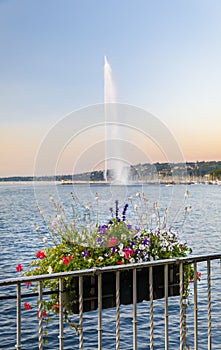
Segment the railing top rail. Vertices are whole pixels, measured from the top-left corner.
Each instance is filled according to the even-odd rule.
[[[26,277],[26,276],[14,278],[9,278],[4,280],[0,280],[0,286],[13,285],[13,284],[29,282],[48,280],[52,279],[70,277],[74,277],[88,275],[94,275],[106,272],[112,272],[120,270],[127,270],[137,268],[141,268],[155,266],[170,264],[177,264],[180,262],[188,262],[186,263],[201,262],[211,260],[221,259],[221,253],[214,253],[216,254],[202,255],[191,255],[187,257],[183,257],[171,259],[155,260],[146,262],[130,264],[126,264],[118,265],[103,267],[96,267],[89,269],[82,270],[78,270],[67,272],[55,273],[42,275],[30,276]]]

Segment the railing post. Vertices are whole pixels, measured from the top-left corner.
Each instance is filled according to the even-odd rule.
[[[183,333],[184,321],[183,304],[183,262],[179,262],[179,270],[180,284],[179,288],[180,286],[180,350],[183,350],[184,335]]]
[[[59,278],[59,350],[63,350],[63,339],[64,341],[63,334],[63,292],[64,292],[63,288],[64,282],[63,278]]]
[[[150,350],[153,350],[153,269],[151,265],[149,268],[149,294],[150,300],[149,304],[150,310]]]
[[[38,327],[38,337],[39,345],[38,343],[39,350],[43,350],[43,327],[42,310],[42,281],[39,281],[38,284],[38,318],[39,322]]]
[[[118,271],[116,271],[116,350],[119,350],[120,348],[120,272]]]
[[[102,350],[102,275],[100,272],[98,275],[98,350]]]
[[[16,306],[16,325],[17,329],[16,340],[16,350],[20,350],[21,348],[21,286],[20,282],[17,282],[16,289],[17,305]]]
[[[194,350],[198,350],[198,315],[197,298],[198,300],[197,291],[197,263],[198,262],[194,261]]]
[[[79,329],[79,349],[82,350],[83,350],[83,278],[81,275],[79,278]]]
[[[133,350],[137,350],[137,304],[137,270],[135,269],[133,269]]]
[[[211,344],[211,263],[209,258],[207,261],[207,289],[208,307],[208,350],[210,350],[212,349]]]
[[[165,328],[165,350],[168,350],[168,264],[167,264],[165,265],[164,266],[164,287],[165,301],[164,310]]]

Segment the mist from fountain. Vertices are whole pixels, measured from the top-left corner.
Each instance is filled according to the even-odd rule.
[[[105,124],[105,163],[104,178],[106,182],[111,181],[112,184],[121,184],[126,185],[128,182],[128,176],[129,170],[128,165],[122,158],[122,144],[125,139],[124,131],[123,127],[119,125],[117,106],[116,91],[111,68],[106,56],[104,58],[104,102]]]

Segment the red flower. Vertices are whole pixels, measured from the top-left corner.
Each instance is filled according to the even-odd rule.
[[[21,272],[23,268],[21,264],[18,264],[16,267],[16,271],[19,272]]]
[[[32,307],[28,302],[24,302],[24,308],[25,310],[29,310],[33,308]]]
[[[27,281],[26,283],[25,281],[25,284],[28,288],[31,284],[31,282]]]
[[[47,315],[46,311],[42,311],[42,318],[47,317]],[[37,313],[39,319],[41,317],[38,315],[40,315],[39,310]]]
[[[56,310],[59,310],[59,304],[57,303],[55,303],[52,307],[51,309],[54,310],[52,309]]]
[[[197,279],[200,281],[201,277],[201,272],[196,272]]]
[[[42,259],[45,258],[45,253],[42,251],[38,251],[36,254],[36,258]]]
[[[112,237],[109,239],[108,246],[111,247],[112,247],[116,245],[117,239],[116,237]]]
[[[69,261],[72,260],[72,256],[71,255],[67,256],[67,257],[63,255],[62,258],[63,264],[68,265]]]
[[[124,263],[122,261],[118,261],[117,264],[120,265]]]

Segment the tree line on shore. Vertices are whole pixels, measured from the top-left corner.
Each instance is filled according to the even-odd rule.
[[[212,180],[221,180],[221,161],[196,161],[198,162],[175,163],[159,163],[159,162],[151,164],[150,163],[138,164],[130,166],[130,175],[131,179],[137,180],[141,180],[148,176],[152,175],[156,175],[162,178],[166,178],[173,177],[175,173],[179,174],[183,173],[185,177],[192,178],[202,178],[206,176]],[[100,181],[104,181],[104,171],[99,170],[99,171],[86,172],[77,174],[42,176],[20,176],[0,177],[0,182],[7,181],[19,182],[22,181],[26,182],[35,181]]]

